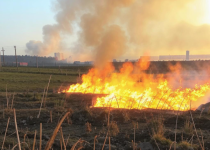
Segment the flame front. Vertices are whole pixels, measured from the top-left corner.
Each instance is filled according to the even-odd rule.
[[[144,70],[148,69],[149,63],[147,60],[141,59],[135,64],[129,63],[124,63],[122,67],[119,72],[114,72],[114,67],[110,64],[106,66],[103,70],[99,70],[95,68],[89,70],[89,73],[82,76],[82,84],[77,84],[71,85],[69,89],[64,92],[79,93],[77,92],[84,93],[103,94],[107,94],[107,96],[97,98],[94,107],[110,107],[115,108],[138,109],[144,109],[148,108],[157,109],[164,109],[185,111],[190,109],[190,101],[196,101],[205,95],[210,89],[210,87],[208,83],[201,85],[197,85],[193,88],[185,88],[185,89],[181,87],[176,89],[172,89],[169,85],[169,81],[158,74],[154,79],[153,75],[145,74]]]

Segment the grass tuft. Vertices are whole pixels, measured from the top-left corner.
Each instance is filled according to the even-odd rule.
[[[91,123],[87,122],[85,125],[86,129],[86,132],[89,133],[92,131],[91,127]]]
[[[190,150],[194,150],[198,149],[198,145],[194,144],[192,145],[186,141],[183,141],[179,143],[178,146],[179,149]]]
[[[163,123],[163,119],[160,117],[156,118],[153,118],[148,124],[149,127],[152,131],[152,142],[158,143],[165,146],[170,146],[172,143],[173,142],[169,139],[165,138],[164,134],[165,132],[165,128]]]
[[[190,119],[186,120],[185,125],[184,123],[183,131],[185,134],[192,135],[194,131],[193,126],[193,124],[188,120]]]
[[[124,113],[123,114],[124,122],[127,123],[130,119],[130,117],[128,113],[126,112]]]
[[[163,136],[165,132],[165,129],[162,118],[158,117],[159,118],[152,119],[148,124],[148,125],[152,131],[154,133],[152,134],[157,134]]]
[[[170,146],[172,142],[170,139],[166,139],[163,135],[158,134],[154,134],[152,137],[152,142],[153,140],[162,145]]]
[[[109,125],[109,136],[110,136],[114,137],[118,135],[119,131],[119,130],[118,126],[116,122],[112,121]]]

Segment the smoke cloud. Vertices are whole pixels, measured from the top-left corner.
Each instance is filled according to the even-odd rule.
[[[136,54],[142,55],[142,51],[150,51],[152,55],[177,54],[184,54],[186,50],[190,50],[194,54],[199,52],[204,54],[208,53],[207,48],[208,50],[210,46],[207,38],[210,34],[210,26],[207,24],[203,24],[203,22],[208,22],[208,18],[204,21],[201,18],[206,15],[209,17],[203,9],[204,9],[204,5],[207,5],[207,1],[203,0],[199,1],[195,0],[189,0],[183,1],[179,0],[173,1],[161,0],[163,1],[148,0],[150,1],[140,1],[136,2],[136,5],[132,5],[132,7],[127,14],[128,21],[126,26],[130,36],[130,42],[133,47],[133,55]]]
[[[56,15],[55,16],[56,24],[43,26],[43,41],[37,41],[31,40],[26,45],[27,49],[26,52],[30,54],[39,55],[48,55],[54,52],[70,49],[68,52],[79,59],[93,59],[97,65],[102,64],[115,58],[137,58],[146,51],[149,51],[152,55],[169,54],[179,54],[184,52],[189,49],[192,53],[196,53],[199,49],[199,53],[209,53],[207,51],[210,47],[210,43],[208,39],[210,35],[210,26],[208,20],[210,17],[208,10],[205,5],[210,4],[205,0],[179,0],[173,1],[163,0],[159,1],[153,0],[73,0],[56,0],[55,7]],[[65,47],[62,42],[64,39],[63,35],[72,35],[74,32],[74,28],[75,24],[79,29],[77,34],[78,38],[70,48]]]

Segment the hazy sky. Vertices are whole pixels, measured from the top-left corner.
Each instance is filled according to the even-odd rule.
[[[35,55],[51,55],[58,50],[64,52],[65,56],[70,55],[79,60],[90,60],[98,58],[101,62],[102,58],[110,59],[117,58],[123,59],[127,58],[132,59],[136,58],[148,51],[151,55],[166,55],[185,54],[185,50],[190,50],[190,54],[210,54],[210,0],[178,0],[174,1],[166,0],[114,0],[116,1],[106,0],[103,1],[95,0],[21,0],[0,0],[0,48],[4,47],[5,51],[5,55],[14,55],[14,45],[17,45],[17,55],[26,55],[26,42],[27,46],[28,54]],[[55,10],[55,2],[58,4]]]
[[[25,55],[25,46],[26,42],[30,39],[42,40],[42,27],[46,24],[52,24],[55,22],[54,19],[54,14],[52,8],[52,1],[50,0],[0,0],[0,34],[0,44],[1,50],[3,46],[5,50],[5,55],[13,55],[14,53],[14,47],[12,46],[16,45],[17,47],[17,54],[21,55]]]

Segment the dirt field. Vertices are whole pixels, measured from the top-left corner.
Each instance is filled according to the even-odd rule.
[[[33,143],[36,130],[36,136],[35,147],[39,149],[40,137],[40,123],[42,123],[42,149],[44,149],[59,121],[66,112],[70,111],[70,114],[62,124],[62,131],[65,142],[68,140],[65,148],[69,149],[80,139],[85,140],[85,142],[78,144],[77,148],[83,146],[83,149],[92,150],[94,146],[94,137],[97,136],[95,144],[96,149],[101,149],[108,131],[107,127],[109,112],[109,108],[105,109],[97,108],[90,108],[91,102],[93,95],[89,94],[85,95],[77,94],[68,95],[62,94],[48,94],[45,106],[41,110],[40,117],[37,118],[41,102],[41,93],[33,95],[33,94],[20,93],[14,95],[13,105],[12,108],[15,108],[20,139],[22,143],[22,148],[29,149],[33,149]],[[135,139],[136,147],[145,146],[148,148],[150,145],[155,149],[168,149],[174,144],[171,142],[175,140],[175,133],[177,113],[172,111],[143,110],[145,111],[135,110],[111,109],[109,118],[110,127],[109,132],[111,147],[113,149],[133,149]],[[193,117],[198,137],[192,125],[192,121],[190,116],[190,112],[186,112],[178,116],[176,139],[177,143],[177,149],[200,149],[199,139],[206,150],[210,149],[210,121],[209,119],[210,115],[203,113],[200,118],[200,112],[192,112]],[[4,94],[0,96],[1,102],[1,111],[0,118],[1,122],[0,135],[0,141],[3,142],[8,119],[10,118],[6,139],[4,145],[4,149],[10,149],[17,144],[17,138],[14,120],[14,111],[11,107],[12,101],[10,100],[7,109],[7,101]],[[60,142],[61,136],[59,131],[52,146],[53,149],[61,149],[62,142]],[[109,139],[107,138],[104,150],[109,148]],[[52,113],[52,123],[51,120],[50,113]],[[189,121],[189,126],[187,126],[187,121]],[[184,143],[186,140],[189,144]],[[92,125],[87,125],[87,122]]]
[[[0,73],[0,138],[1,148],[6,132],[6,136],[3,149],[11,149],[16,146],[18,150],[18,145],[14,116],[14,110],[16,113],[17,126],[22,149],[40,149],[40,136],[41,138],[41,149],[45,149],[52,136],[55,129],[62,117],[68,114],[58,130],[57,134],[50,147],[53,149],[70,149],[75,147],[75,149],[94,150],[94,146],[96,150],[107,149],[130,150],[137,149],[145,150],[154,149],[167,150],[174,149],[176,143],[176,150],[195,149],[210,149],[210,114],[198,111],[190,111],[182,113],[178,112],[161,110],[131,110],[103,108],[92,108],[92,98],[96,95],[88,94],[58,94],[57,91],[64,82],[66,87],[73,83],[76,83],[78,75],[76,68],[71,75],[55,73],[56,69],[51,72],[45,74],[43,69],[41,73],[34,71],[34,73],[23,70],[22,73],[13,72],[12,69]],[[53,75],[49,86],[48,94],[42,100],[44,88],[46,88],[51,74]],[[40,124],[42,124],[42,134],[40,134]],[[8,130],[7,127],[8,118],[9,119]],[[87,72],[88,68],[82,72]],[[7,93],[6,90],[6,83],[7,85]],[[40,116],[38,116],[40,111]]]

